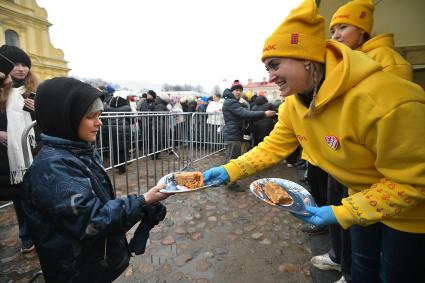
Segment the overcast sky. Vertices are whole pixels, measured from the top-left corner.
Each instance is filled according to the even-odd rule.
[[[38,5],[47,10],[49,22],[53,24],[50,28],[51,41],[54,47],[62,49],[71,69],[70,75],[75,76],[102,79],[135,89],[152,88],[159,90],[162,83],[202,85],[205,91],[210,93],[214,85],[219,85],[222,89],[229,86],[235,78],[245,84],[249,78],[259,82],[268,75],[260,59],[263,45],[265,40],[285,18],[291,9],[299,4],[301,0],[271,0],[265,1],[255,0],[152,0],[146,1],[124,0],[117,1],[107,0],[37,0]]]

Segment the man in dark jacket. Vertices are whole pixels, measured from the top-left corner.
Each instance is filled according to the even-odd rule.
[[[46,282],[97,282],[101,283],[112,282],[127,268],[131,251],[138,253],[143,250],[139,237],[132,241],[132,251],[128,245],[124,234],[139,221],[144,219],[139,233],[146,242],[144,223],[157,223],[158,218],[151,214],[151,207],[168,196],[158,191],[165,186],[157,186],[140,196],[130,195],[117,199],[110,181],[93,146],[99,128],[102,123],[99,118],[104,106],[99,97],[101,93],[89,85],[71,78],[55,78],[46,81],[39,87],[35,102],[36,106],[36,118],[41,127],[44,145],[25,175],[23,184],[24,194],[22,205],[39,258],[44,277]]]
[[[241,141],[243,134],[243,126],[245,120],[255,120],[267,117],[272,117],[276,115],[276,112],[271,110],[263,111],[251,111],[243,107],[239,102],[243,91],[243,87],[238,80],[235,80],[230,89],[226,89],[223,94],[225,101],[222,108],[225,125],[223,133],[224,133],[224,140],[226,144],[226,164],[232,159],[235,159],[241,155]],[[228,185],[228,189],[239,190],[239,186],[235,183],[233,183]]]

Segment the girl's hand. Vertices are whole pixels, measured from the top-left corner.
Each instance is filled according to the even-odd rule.
[[[34,111],[35,107],[34,109],[34,100],[29,98],[25,98],[27,99],[24,99],[24,103],[26,107],[33,111]]]
[[[147,192],[143,194],[146,204],[151,204],[159,202],[167,198],[172,194],[168,194],[162,193],[160,191],[161,189],[165,189],[166,185],[164,184],[160,184],[162,185],[158,185],[152,188]]]

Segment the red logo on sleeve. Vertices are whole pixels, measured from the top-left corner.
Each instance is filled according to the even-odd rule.
[[[338,149],[339,145],[339,141],[337,137],[333,136],[325,136],[325,142],[326,142],[328,146],[334,150]]]

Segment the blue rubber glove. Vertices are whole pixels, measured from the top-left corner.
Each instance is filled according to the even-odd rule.
[[[220,167],[216,167],[206,170],[208,171],[203,172],[204,182],[205,185],[211,185],[213,184],[218,186],[227,182],[231,179],[230,178],[227,172],[223,166],[218,166]]]
[[[338,224],[338,222],[332,209],[331,206],[324,206],[320,207],[306,206],[306,210],[311,214],[309,216],[305,216],[294,214],[293,215],[305,222],[318,226],[323,226],[333,224]]]

